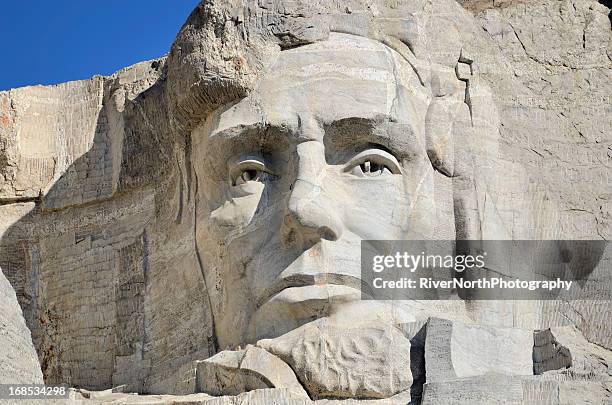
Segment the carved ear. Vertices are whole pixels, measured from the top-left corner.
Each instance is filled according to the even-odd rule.
[[[455,161],[453,183],[456,223],[462,223],[464,226],[457,226],[457,239],[497,240],[510,239],[513,234],[513,220],[504,215],[503,195],[507,195],[512,184],[501,180],[510,167],[498,157],[499,139],[499,118],[487,85],[475,79],[467,86],[466,97],[470,100],[461,106],[462,113],[457,115],[453,129],[453,138],[455,142]]]
[[[496,200],[498,193],[499,182],[496,177],[499,129],[499,120],[488,85],[476,76],[472,76],[472,58],[464,57],[463,51],[454,69],[441,66],[432,67],[431,83],[432,99],[427,112],[425,122],[426,145],[428,156],[434,168],[445,175],[453,178],[453,192],[456,231],[457,239],[506,239],[509,235],[506,224],[497,211]]]
[[[425,119],[425,133],[427,153],[431,162],[435,169],[447,176],[453,177],[455,169],[455,155],[453,133],[453,127],[464,101],[465,84],[458,80],[453,69],[443,66],[432,67],[430,85],[432,93],[432,100],[428,108]]]
[[[434,99],[430,104],[425,119],[426,148],[428,156],[434,168],[438,171],[449,177],[454,176],[454,141],[452,135],[452,130],[458,104],[452,100],[444,99]]]

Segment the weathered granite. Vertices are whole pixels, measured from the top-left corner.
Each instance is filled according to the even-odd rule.
[[[612,398],[610,394],[610,383],[585,381],[579,382],[562,382],[551,380],[539,380],[532,377],[523,377],[494,374],[475,378],[468,377],[442,382],[425,384],[423,400],[422,405],[429,405],[442,403],[456,405],[476,404],[480,405],[499,404],[512,404],[521,405],[534,404],[569,405],[577,403],[592,404],[608,404]]]
[[[408,391],[412,384],[410,341],[394,327],[383,325],[373,325],[361,328],[340,328],[324,321],[312,322],[276,339],[260,340],[257,345],[279,357],[290,365],[312,398],[388,398],[403,391]]]
[[[524,330],[517,328],[498,328],[479,325],[467,325],[460,322],[435,318],[431,318],[428,322],[425,343],[425,363],[427,382],[445,381],[451,379],[484,375],[502,370],[504,374],[513,375],[533,375],[532,349],[534,345],[533,333],[529,330]]]
[[[572,366],[572,354],[570,350],[559,342],[552,333],[550,329],[542,331],[536,331],[534,334],[534,341],[533,358],[534,366],[533,373],[539,375],[551,370],[565,369]]]
[[[382,400],[352,400],[348,399],[340,400],[323,400],[313,401],[299,397],[285,389],[260,389],[230,397],[211,397],[206,394],[192,394],[180,396],[160,395],[140,395],[107,391],[95,392],[84,390],[71,390],[69,404],[75,403],[94,404],[101,403],[142,404],[153,404],[166,405],[186,403],[191,404],[220,405],[334,405],[404,405],[410,401],[409,397],[401,395]]]
[[[298,381],[292,369],[277,357],[260,348],[250,345],[246,349],[239,351],[223,351],[207,359],[197,363],[197,382],[196,391],[218,396],[229,395],[237,395],[243,392],[267,388],[285,388],[298,396],[309,398],[303,387]]]
[[[34,346],[33,347],[30,331],[27,327],[14,291],[0,268],[0,384],[43,384],[43,377]]]
[[[612,374],[612,352],[588,341],[575,326],[564,326],[562,327],[554,327],[549,330],[537,332],[535,336],[544,334],[543,338],[535,338],[534,343],[534,367],[541,363],[541,359],[545,361],[540,366],[539,370],[534,369],[534,374],[542,373],[547,378],[556,379],[560,381],[610,381]],[[536,350],[538,346],[543,349],[536,358]]]

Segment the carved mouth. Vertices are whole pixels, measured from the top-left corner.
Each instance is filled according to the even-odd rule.
[[[296,274],[285,277],[278,280],[261,294],[255,308],[259,308],[279,293],[288,288],[313,286],[336,285],[348,287],[360,291],[363,295],[372,296],[371,287],[359,278],[351,275],[331,273],[317,273],[315,274]]]

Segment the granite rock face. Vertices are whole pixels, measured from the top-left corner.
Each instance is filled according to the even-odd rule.
[[[0,306],[2,310],[0,314],[0,384],[43,384],[43,377],[37,355],[32,342],[30,331],[27,327],[20,308],[14,291],[0,269]]]
[[[441,403],[460,404],[544,404],[607,403],[612,399],[610,393],[612,356],[609,351],[588,342],[575,327],[565,326],[532,334],[527,330],[469,325],[438,318],[432,318],[423,324],[400,328],[390,332],[398,342],[387,346],[389,352],[397,351],[402,338],[411,338],[410,355],[410,362],[401,357],[381,363],[372,359],[377,351],[371,349],[364,363],[357,364],[354,350],[335,350],[334,346],[340,343],[350,346],[366,337],[372,340],[382,329],[358,328],[338,334],[327,325],[308,325],[279,338],[260,341],[258,345],[266,349],[251,346],[241,351],[223,351],[203,362],[197,362],[197,385],[192,389],[221,397],[198,393],[186,393],[181,396],[159,396],[127,394],[117,390],[103,392],[75,391],[70,394],[72,399],[89,399],[93,401],[119,401],[123,404],[193,402],[206,404],[255,403],[265,400],[281,404],[401,404],[412,403],[435,404]],[[390,372],[403,369],[415,377],[411,387],[393,395],[384,391],[392,391]],[[267,349],[286,359],[297,375],[282,361]],[[338,367],[338,355],[351,367]],[[413,353],[413,347],[424,344],[424,351]],[[364,395],[387,397],[383,399],[358,398]],[[307,396],[296,379],[296,375],[308,391]],[[232,390],[243,390],[249,393],[238,394]],[[562,360],[569,357],[573,359],[572,364]],[[320,347],[326,347],[327,353],[321,354]],[[326,329],[323,333],[312,333],[321,328]],[[308,361],[302,361],[305,356],[312,356]],[[329,397],[317,400],[318,395]],[[562,350],[549,350],[554,346]],[[542,361],[543,357],[554,361]]]
[[[413,381],[410,366],[411,349],[410,342],[397,328],[373,325],[367,328],[343,329],[320,322],[313,322],[278,338],[259,341],[258,345],[287,362],[295,372],[312,398],[389,398],[403,391],[409,391]]]
[[[550,329],[534,333],[534,349],[533,353],[534,369],[534,374],[539,375],[551,370],[556,370],[568,368],[572,367],[572,353],[569,348],[561,344],[555,337]]]
[[[308,2],[213,0],[201,2],[182,27],[168,56],[124,69],[114,75],[52,86],[36,86],[0,92],[0,265],[13,290],[0,280],[0,290],[10,301],[14,290],[24,315],[14,306],[2,321],[24,338],[23,317],[29,328],[45,382],[83,387],[71,394],[74,400],[172,403],[176,401],[217,404],[450,403],[601,403],[610,400],[612,332],[610,322],[612,279],[610,249],[590,264],[597,289],[555,301],[360,301],[359,248],[362,239],[578,239],[609,240],[612,233],[610,167],[612,156],[612,33],[608,7],[595,1],[462,2],[469,12],[452,0]],[[39,366],[26,356],[11,363],[23,377],[41,381]]]
[[[427,324],[427,336],[425,340],[425,362],[427,382],[445,381],[451,379],[483,375],[498,372],[502,369],[504,374],[513,375],[533,375],[533,369],[532,354],[529,349],[533,347],[533,335],[531,331],[514,328],[494,328],[477,325],[468,325],[443,319],[431,318]]]
[[[197,364],[197,382],[196,391],[218,396],[229,395],[235,395],[252,390],[268,388],[284,388],[303,398],[309,398],[290,367],[275,356],[264,350],[254,346],[248,346],[244,351],[223,351],[212,357]]]

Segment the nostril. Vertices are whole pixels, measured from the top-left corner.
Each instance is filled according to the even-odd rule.
[[[289,230],[289,231],[284,234],[283,241],[285,245],[291,246],[297,243],[297,237],[295,231],[292,229]]]
[[[326,226],[323,226],[318,229],[319,236],[320,234],[321,239],[325,239],[331,241],[335,241],[338,239],[338,235],[333,230]]]
[[[322,239],[330,241],[336,241],[341,238],[343,229],[341,221],[336,215],[336,210],[334,209],[335,202],[323,191],[321,187],[314,183],[303,179],[297,179],[291,185],[292,192],[287,196],[286,205],[285,218],[283,222],[284,229],[288,230],[293,229],[298,235],[300,240],[306,243],[317,242]]]

